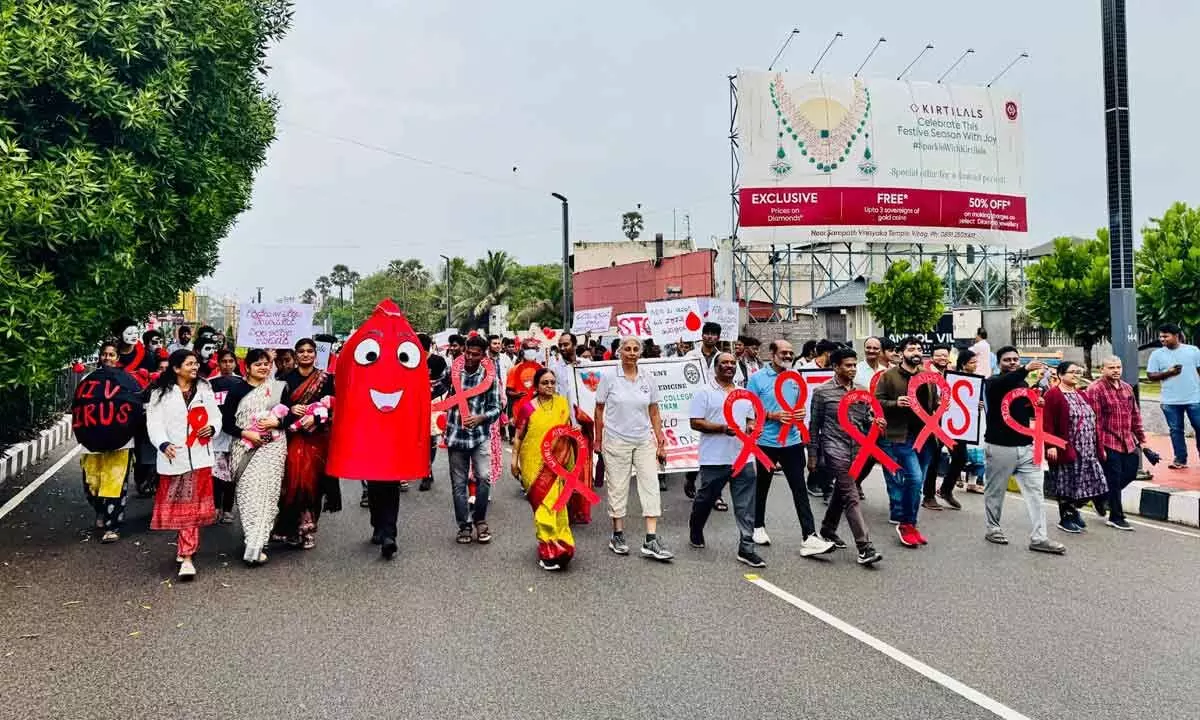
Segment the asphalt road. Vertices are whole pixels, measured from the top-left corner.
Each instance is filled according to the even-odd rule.
[[[940,683],[745,579],[746,568],[734,561],[735,531],[729,514],[714,514],[703,552],[686,548],[687,501],[675,481],[665,499],[664,536],[679,558],[669,565],[607,552],[605,513],[577,532],[578,556],[569,573],[550,574],[536,568],[530,512],[511,477],[498,484],[490,522],[496,537],[491,546],[457,546],[443,457],[433,492],[402,495],[400,554],[391,564],[380,561],[353,483],[345,483],[347,509],[324,518],[315,551],[275,550],[267,567],[242,567],[237,526],[204,530],[195,583],[173,583],[173,534],[148,532],[149,501],[133,500],[124,540],[104,547],[93,537],[75,460],[0,521],[0,718],[532,718],[953,718],[1195,718],[1200,700],[1200,584],[1200,533],[1182,534],[1144,527],[1125,535],[1093,523],[1089,534],[1065,539],[1066,557],[1034,555],[1016,540],[1028,532],[1023,505],[1014,499],[1006,507],[1006,525],[1015,544],[1000,548],[982,541],[982,498],[964,495],[964,512],[925,513],[922,526],[932,545],[919,551],[900,548],[890,532],[881,482],[868,482],[868,519],[885,559],[874,571],[856,567],[849,549],[817,561],[798,557],[799,532],[781,479],[772,492],[764,580],[949,677]],[[1000,705],[995,713],[982,707],[972,690]],[[0,504],[17,492],[20,481],[0,491]]]

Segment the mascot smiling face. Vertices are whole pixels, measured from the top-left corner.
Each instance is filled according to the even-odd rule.
[[[336,416],[333,422],[330,451],[326,471],[330,476],[354,480],[414,480],[426,477],[430,469],[429,457],[431,397],[426,354],[411,326],[394,301],[385,299],[345,344],[338,357],[335,375]]]

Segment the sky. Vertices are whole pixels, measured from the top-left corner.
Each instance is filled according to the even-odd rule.
[[[620,215],[641,205],[646,235],[685,236],[685,215],[701,248],[730,233],[729,76],[740,68],[765,70],[793,27],[800,29],[776,67],[808,72],[836,31],[844,33],[821,63],[824,74],[851,75],[880,36],[887,38],[862,75],[894,78],[929,42],[935,45],[910,72],[907,79],[935,81],[967,48],[975,49],[946,82],[985,85],[1022,51],[1031,54],[996,84],[1021,91],[1031,245],[1062,234],[1088,235],[1107,224],[1100,1],[1096,0],[1010,0],[999,4],[957,0],[866,0],[826,3],[762,0],[610,0],[606,2],[346,0],[300,0],[291,32],[271,53],[269,86],[281,101],[277,139],[256,179],[252,204],[223,243],[219,268],[204,284],[212,292],[248,300],[261,285],[264,299],[298,295],[338,262],[367,275],[397,258],[416,257],[435,269],[442,254],[473,259],[492,249],[504,249],[523,263],[557,262],[561,256],[561,208],[551,191],[569,197],[573,241],[621,240]],[[1191,0],[1139,0],[1128,3],[1134,218],[1139,226],[1177,200],[1200,202],[1191,133],[1200,106],[1195,28],[1200,26],[1200,4]]]

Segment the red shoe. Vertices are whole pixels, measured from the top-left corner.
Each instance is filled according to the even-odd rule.
[[[901,544],[907,547],[918,547],[920,543],[918,534],[914,526],[910,524],[901,524],[895,527]]]
[[[913,526],[912,531],[917,541],[921,545],[927,545],[928,543],[927,539],[925,538],[915,526]]]

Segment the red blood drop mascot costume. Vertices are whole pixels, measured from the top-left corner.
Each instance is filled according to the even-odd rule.
[[[424,479],[430,472],[429,458],[431,398],[426,354],[413,329],[394,301],[385,299],[342,348],[337,360],[335,375],[335,395],[337,399],[337,416],[333,424],[326,473],[337,478],[368,481],[368,495],[373,531],[372,542],[380,545],[385,560],[395,555],[400,482]]]

